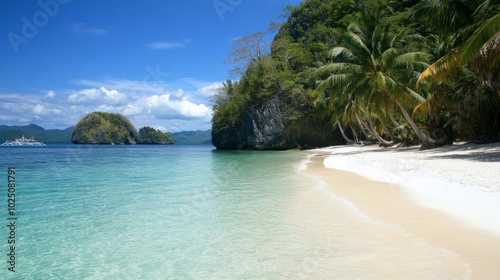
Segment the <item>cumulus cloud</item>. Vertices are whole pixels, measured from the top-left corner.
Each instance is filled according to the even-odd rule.
[[[138,106],[130,104],[123,109],[122,113],[127,116],[137,116],[143,113],[144,112],[144,108],[142,106]]]
[[[44,98],[54,98],[56,95],[55,91],[51,90],[49,91],[45,94]]]
[[[170,94],[164,94],[162,95],[154,95],[146,98],[146,103],[147,107],[152,114],[156,117],[164,119],[170,119],[168,118],[179,119],[193,119],[197,118],[204,119],[209,118],[212,114],[212,110],[204,104],[196,104],[190,101],[186,97],[179,100],[172,99]]]
[[[100,87],[99,89],[95,88],[89,89],[84,89],[76,92],[68,96],[68,100],[70,103],[81,104],[99,104],[118,105],[122,105],[126,103],[128,99],[126,95],[121,93],[116,90],[109,90],[104,87]]]
[[[221,82],[216,82],[209,85],[203,87],[197,90],[197,94],[198,94],[204,97],[210,97],[216,94],[219,90],[223,86]]]
[[[209,129],[213,112],[207,97],[211,95],[220,83],[201,81],[187,78],[183,80],[145,84],[143,80],[134,81],[130,80],[109,80],[101,81],[79,80],[72,82],[84,87],[83,89],[72,91],[55,91],[51,90],[36,94],[12,94],[0,93],[0,121],[7,125],[25,125],[31,123],[35,123],[45,128],[64,128],[75,125],[86,114],[97,111],[102,111],[122,114],[129,118],[137,128],[146,126],[167,128],[168,131]]]
[[[50,108],[50,104],[48,107],[46,104],[36,104],[32,109],[33,114],[34,114],[37,116],[47,116],[62,115],[64,114],[62,110],[58,108]]]

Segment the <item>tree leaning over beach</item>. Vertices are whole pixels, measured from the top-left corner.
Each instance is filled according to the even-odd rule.
[[[407,110],[410,105],[425,101],[424,97],[411,87],[415,83],[421,72],[427,66],[428,54],[421,51],[414,51],[400,43],[402,34],[411,39],[411,35],[404,31],[396,35],[388,23],[382,21],[379,7],[365,10],[360,17],[353,16],[349,17],[345,28],[336,29],[340,44],[330,51],[331,61],[316,70],[321,74],[328,76],[319,83],[317,90],[323,93],[322,97],[327,97],[331,107],[337,102],[345,102],[345,108],[361,122],[366,122],[370,131],[376,138],[380,145],[387,146],[394,144],[394,142],[385,140],[378,132],[373,119],[377,119],[379,124],[387,135],[391,135],[391,131],[386,123],[392,122],[397,108],[425,146],[437,143],[434,139],[423,133],[409,114]],[[346,121],[343,125],[349,125]]]

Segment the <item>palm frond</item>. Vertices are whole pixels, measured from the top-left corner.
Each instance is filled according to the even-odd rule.
[[[426,99],[421,95],[415,91],[408,87],[405,87],[406,92],[409,93],[410,96],[416,100],[420,102],[424,102]]]
[[[497,14],[489,19],[477,29],[474,33],[466,42],[463,47],[460,48],[460,52],[458,56],[458,61],[460,64],[464,64],[473,59],[484,45],[498,32],[500,31],[500,13]]]
[[[319,83],[316,90],[321,91],[325,91],[325,90],[330,88],[335,89],[341,89],[346,85],[349,83],[350,79],[349,80],[349,75],[345,74],[335,74],[328,77],[328,78],[324,80]]]
[[[354,60],[355,58],[355,56],[353,52],[348,48],[341,46],[337,46],[339,47],[334,47],[334,48],[330,50],[329,54],[331,59],[334,60],[337,58],[347,60]]]
[[[428,78],[434,76],[441,80],[444,80],[451,73],[459,67],[469,62],[477,55],[480,50],[500,29],[500,13],[489,19],[477,29],[474,33],[463,45],[444,56],[428,67],[420,76],[418,82]]]
[[[338,62],[339,63],[331,63],[324,65],[317,69],[317,72],[320,73],[341,73],[346,72],[347,68],[348,69],[350,65],[351,64]]]
[[[394,59],[394,67],[400,68],[413,69],[422,67],[424,67],[420,69],[424,69],[429,66],[427,62],[429,58],[429,54],[425,52],[408,52],[410,53],[405,53],[398,56]]]
[[[362,49],[366,53],[370,53],[370,50],[365,43],[364,39],[359,35],[355,33],[351,32],[347,32],[346,35],[345,39],[349,45],[355,45],[357,48]]]
[[[399,55],[399,51],[395,48],[392,48],[392,47],[383,52],[381,56],[383,62],[387,65],[392,65],[394,61]]]
[[[428,114],[430,110],[429,102],[427,101],[425,101],[416,106],[412,114],[413,118],[415,116],[421,115]]]

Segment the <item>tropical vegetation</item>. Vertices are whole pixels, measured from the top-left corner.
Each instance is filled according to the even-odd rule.
[[[150,127],[147,126],[140,129],[139,130],[137,139],[137,143],[140,144],[173,144],[174,140],[170,134],[162,132],[160,130]]]
[[[286,22],[281,24],[274,39],[267,49],[262,47],[264,38],[260,32],[238,42],[231,61],[237,62],[234,72],[240,75],[237,79],[228,80],[214,97],[213,131],[217,131],[233,127],[242,121],[243,112],[277,95],[284,96],[289,104],[290,123],[299,123],[310,114],[320,116],[332,125],[338,128],[348,143],[377,143],[383,146],[420,143],[422,148],[430,148],[463,140],[481,143],[500,140],[500,0],[361,0],[306,0],[298,7],[285,9]]]
[[[74,144],[173,144],[173,138],[168,134],[150,127],[143,127],[138,131],[130,121],[124,115],[104,112],[93,112],[81,119],[74,128],[71,140]]]

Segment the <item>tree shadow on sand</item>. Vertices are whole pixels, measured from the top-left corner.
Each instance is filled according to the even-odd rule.
[[[469,160],[477,161],[482,162],[500,162],[500,143],[493,144],[487,144],[483,145],[479,144],[474,144],[454,145],[436,149],[428,152],[433,153],[449,153],[447,154],[431,155],[430,159],[437,158],[446,159]],[[467,154],[460,154],[454,152],[463,152],[467,152]]]

